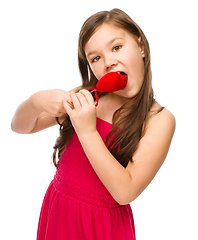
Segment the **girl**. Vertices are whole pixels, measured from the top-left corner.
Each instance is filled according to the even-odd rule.
[[[55,176],[46,193],[40,215],[37,240],[64,240],[68,239],[89,240],[135,240],[135,231],[132,213],[129,203],[138,197],[150,183],[158,171],[165,159],[172,139],[175,127],[175,120],[173,116],[167,109],[163,108],[154,100],[151,82],[150,52],[148,42],[143,32],[131,18],[118,8],[113,10],[100,12],[87,19],[83,25],[79,36],[78,57],[80,71],[82,78],[82,86],[69,92],[57,89],[37,92],[19,106],[12,120],[12,130],[21,133],[35,133],[58,123],[60,124],[60,135],[54,147],[53,161],[57,169]],[[96,107],[93,97],[87,89],[94,86],[100,78],[110,72],[117,72],[127,76],[127,84],[125,88],[116,92],[101,94],[98,107]]]

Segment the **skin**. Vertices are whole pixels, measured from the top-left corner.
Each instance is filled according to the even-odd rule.
[[[89,64],[95,76],[99,79],[105,74],[111,71],[124,71],[128,76],[128,82],[126,87],[122,90],[112,93],[108,93],[99,100],[99,105],[96,109],[92,95],[86,90],[82,90],[76,94],[72,91],[68,92],[61,90],[50,90],[35,93],[18,107],[12,121],[12,130],[21,133],[31,133],[39,131],[56,124],[55,119],[51,115],[62,117],[67,112],[69,116],[85,152],[92,166],[99,177],[114,199],[122,205],[130,203],[140,195],[153,179],[163,163],[168,152],[175,128],[175,118],[166,108],[155,116],[151,112],[159,110],[161,106],[156,101],[153,105],[150,113],[145,135],[140,141],[133,158],[133,162],[129,162],[128,166],[125,168],[114,158],[105,145],[96,128],[96,116],[111,123],[113,114],[121,105],[137,94],[141,87],[143,79],[143,66],[144,48],[141,43],[141,39],[136,39],[126,31],[110,24],[104,24],[99,27],[86,44],[85,50]],[[47,113],[51,114],[44,118]],[[95,153],[100,152],[100,154]]]
[[[126,31],[111,24],[106,24],[106,23],[101,26],[89,40],[85,46],[85,52],[91,68],[97,79],[99,79],[104,75],[109,72],[114,71],[120,71],[125,72],[128,76],[128,82],[126,88],[122,91],[116,92],[116,94],[125,98],[130,98],[135,96],[139,92],[143,82],[144,68],[143,57],[145,57],[144,48],[141,43],[141,38],[136,39],[130,34]]]

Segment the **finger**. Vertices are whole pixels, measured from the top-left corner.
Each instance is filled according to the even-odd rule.
[[[70,93],[71,101],[72,105],[73,103],[74,108],[76,108],[76,109],[82,106],[81,105],[81,104],[78,97],[76,93],[72,92]]]
[[[67,100],[67,102],[71,103],[72,99],[71,101],[71,97],[70,92],[66,92],[64,96],[62,97]]]
[[[72,110],[74,109],[74,106],[72,102],[68,102],[69,105]]]
[[[81,105],[81,106],[85,106],[89,103],[88,102],[85,95],[79,92],[79,93],[76,94],[77,97]]]
[[[73,105],[67,102],[66,99],[63,99],[63,106],[66,112],[66,113],[70,115],[74,108]]]
[[[73,103],[71,97],[71,92],[67,92],[67,93],[63,99],[62,98],[62,103],[63,103],[66,101],[71,108],[72,109],[74,109]],[[63,108],[65,112],[64,104],[63,104]]]
[[[84,90],[80,90],[79,92],[80,94],[81,92],[82,96],[83,94],[89,104],[94,104],[94,99],[91,93],[87,90],[83,89]]]

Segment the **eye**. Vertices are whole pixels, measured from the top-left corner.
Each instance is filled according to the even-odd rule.
[[[100,58],[102,57],[98,56],[94,58],[93,58],[92,62],[97,62],[99,59],[100,61]]]
[[[123,47],[120,45],[118,45],[114,47],[113,50],[115,52],[121,49]]]

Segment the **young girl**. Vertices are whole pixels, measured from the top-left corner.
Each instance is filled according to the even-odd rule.
[[[34,133],[60,123],[60,135],[54,147],[53,161],[57,169],[55,176],[46,193],[40,215],[37,240],[64,240],[68,239],[77,240],[135,240],[135,231],[132,213],[129,203],[138,197],[150,183],[158,171],[165,159],[172,139],[175,127],[175,120],[173,116],[167,109],[163,108],[154,100],[151,82],[150,52],[148,42],[143,32],[131,18],[118,8],[113,10],[100,12],[87,19],[83,25],[79,36],[78,57],[80,71],[82,78],[82,86],[72,91],[52,90],[37,92],[19,106],[12,120],[12,130],[21,133]],[[109,72],[117,72],[127,76],[127,86],[123,89],[115,92],[100,94],[99,104],[96,108],[95,102],[91,94],[87,89],[96,85],[99,79]]]

